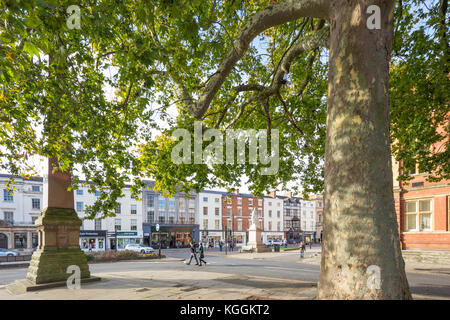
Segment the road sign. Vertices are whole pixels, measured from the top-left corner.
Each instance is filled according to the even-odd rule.
[[[159,224],[156,224],[155,228],[157,232],[158,232],[160,228]]]

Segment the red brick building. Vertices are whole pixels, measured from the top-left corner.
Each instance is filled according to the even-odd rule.
[[[397,181],[399,166],[393,161],[394,187],[394,193],[395,205],[402,249],[420,249],[443,250],[450,250],[450,180],[443,180],[439,182],[426,182],[427,173],[420,173],[417,168],[412,173],[413,179],[407,183]],[[436,151],[444,145],[445,140],[434,146]]]
[[[255,208],[259,219],[260,227],[263,231],[264,225],[264,203],[263,198],[254,197],[252,194],[241,194],[238,190],[232,195],[222,195],[222,223],[223,229],[231,230],[236,244],[245,244],[246,240],[246,234],[251,224],[251,214],[253,209]]]

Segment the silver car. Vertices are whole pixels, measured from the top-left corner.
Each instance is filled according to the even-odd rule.
[[[19,256],[19,252],[14,251],[6,249],[0,248],[0,256]]]
[[[142,244],[128,244],[127,246],[126,244],[125,250],[129,250],[145,254],[146,253],[153,253],[154,251],[154,249],[152,247],[146,246]]]

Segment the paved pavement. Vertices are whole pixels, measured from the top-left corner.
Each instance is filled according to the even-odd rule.
[[[241,253],[224,254],[217,250],[206,251],[207,266],[185,265],[181,259],[187,258],[189,253],[187,249],[170,249],[162,252],[172,259],[157,261],[134,261],[110,263],[90,264],[91,274],[104,278],[101,282],[85,284],[78,290],[59,288],[20,295],[11,295],[5,289],[4,285],[25,277],[27,268],[5,269],[0,271],[0,299],[197,299],[211,299],[215,300],[232,299],[314,299],[316,294],[316,285],[320,271],[319,260],[319,248],[307,251],[307,258],[300,260],[298,251],[291,251],[276,253],[245,254]],[[443,267],[417,265],[407,265],[407,276],[415,299],[450,299],[450,276]]]

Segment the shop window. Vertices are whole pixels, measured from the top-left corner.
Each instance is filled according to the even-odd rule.
[[[104,249],[104,240],[103,238],[99,238],[98,241],[98,248],[100,249]]]
[[[88,239],[83,238],[82,241],[82,249],[88,249],[89,247]]]
[[[38,246],[39,240],[38,235],[39,234],[35,232],[33,233],[32,234],[32,246],[33,248],[37,248]]]
[[[15,233],[14,236],[14,248],[19,249],[27,248],[27,233]]]
[[[96,240],[94,238],[90,238],[92,239],[89,239],[89,249],[91,250],[95,250],[96,248]]]

